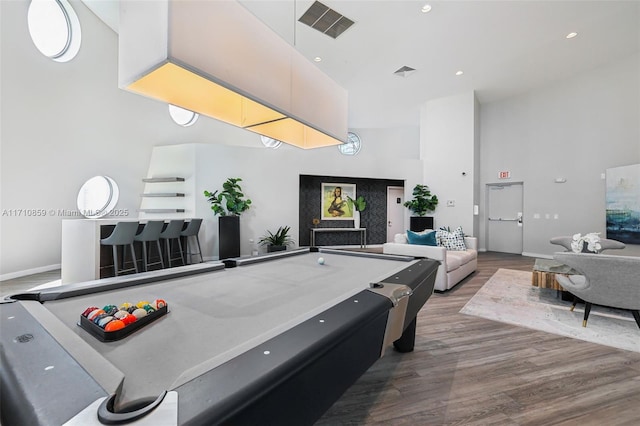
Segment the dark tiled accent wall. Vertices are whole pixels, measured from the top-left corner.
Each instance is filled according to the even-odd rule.
[[[367,244],[381,244],[386,242],[387,214],[387,186],[404,187],[404,180],[398,180],[359,178],[336,176],[322,176],[300,175],[299,220],[300,235],[298,237],[298,245],[307,247],[310,243],[310,230],[313,218],[320,218],[321,184],[335,182],[356,184],[356,196],[363,196],[367,203],[366,209],[361,214],[361,227],[367,228]],[[348,232],[344,233],[316,233],[316,245],[358,245],[360,241],[360,234],[356,232]],[[333,220],[329,221],[322,221],[317,227],[336,228],[353,228],[353,220]]]

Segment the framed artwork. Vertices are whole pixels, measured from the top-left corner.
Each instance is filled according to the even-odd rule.
[[[606,169],[606,232],[607,238],[617,240],[629,244],[640,244],[640,164]]]
[[[321,203],[321,220],[352,220],[354,217],[352,209],[347,201],[347,197],[356,198],[356,185],[343,183],[321,183],[322,192]]]

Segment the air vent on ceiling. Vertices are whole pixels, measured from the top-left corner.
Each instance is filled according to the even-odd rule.
[[[311,6],[301,17],[299,21],[335,39],[355,23],[351,20],[318,1],[315,1]]]
[[[408,66],[403,66],[393,73],[397,76],[403,77],[407,77],[412,74],[417,70],[413,68]]]

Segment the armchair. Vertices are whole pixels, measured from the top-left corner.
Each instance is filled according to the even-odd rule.
[[[631,311],[636,322],[640,328],[640,257],[607,255],[584,253],[563,252],[554,254],[554,259],[578,271],[582,275],[573,275],[565,276],[558,274],[556,278],[562,287],[586,303],[583,323],[583,328],[586,326],[592,303]],[[575,307],[576,301],[571,308]]]
[[[623,249],[626,247],[624,243],[616,240],[601,238],[599,242],[601,246],[600,252],[610,249]],[[550,243],[564,247],[568,251],[572,251],[571,244],[573,240],[573,236],[560,236],[558,237],[551,238]]]

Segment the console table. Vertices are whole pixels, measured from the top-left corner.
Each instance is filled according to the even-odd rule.
[[[315,237],[316,233],[323,232],[360,232],[360,248],[366,248],[366,228],[312,228],[310,232],[310,245],[315,247]]]

